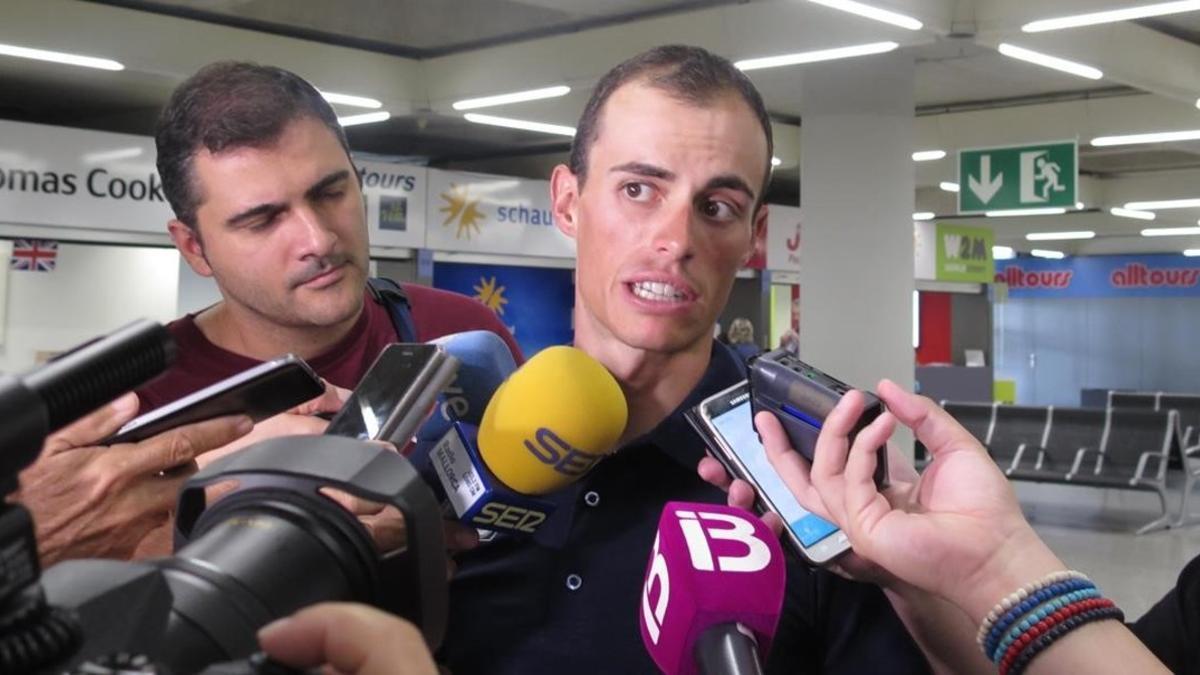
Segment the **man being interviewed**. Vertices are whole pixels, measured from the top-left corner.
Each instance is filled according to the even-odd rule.
[[[690,406],[746,377],[742,359],[712,338],[712,327],[729,296],[737,270],[748,260],[767,220],[763,194],[769,179],[772,145],[770,123],[761,98],[747,78],[724,59],[696,47],[669,46],[652,49],[617,66],[598,83],[578,125],[569,165],[556,166],[551,185],[554,216],[559,229],[577,241],[578,262],[574,319],[576,345],[604,364],[618,380],[628,401],[629,421],[617,451],[567,491],[547,528],[562,534],[531,541],[508,539],[488,543],[463,557],[452,587],[451,621],[444,656],[453,673],[642,673],[656,670],[642,645],[637,619],[646,558],[653,545],[659,515],[667,501],[725,503],[724,493],[700,479],[695,470],[704,448],[681,414]],[[787,600],[769,667],[769,672],[913,673],[929,667],[881,591],[803,565],[793,558],[789,562]]]

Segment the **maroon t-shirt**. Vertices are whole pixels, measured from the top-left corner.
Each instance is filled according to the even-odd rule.
[[[262,361],[228,351],[210,342],[197,327],[194,314],[189,314],[167,325],[178,346],[176,362],[163,375],[138,390],[142,414],[257,365]],[[495,333],[505,340],[518,364],[524,362],[520,349],[507,329],[494,313],[478,301],[456,293],[413,284],[401,284],[409,299],[418,341],[423,342],[457,332],[482,329]],[[344,338],[325,352],[306,361],[320,376],[339,387],[353,389],[384,347],[399,340],[387,307],[374,300],[365,289],[364,310],[353,327]]]

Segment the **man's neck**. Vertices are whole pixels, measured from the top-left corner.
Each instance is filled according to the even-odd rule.
[[[618,381],[626,398],[629,412],[627,426],[619,441],[622,445],[654,429],[680,405],[701,380],[711,360],[711,342],[704,339],[682,351],[668,353],[640,350],[621,343],[614,338],[597,335],[587,335],[577,331],[575,344],[604,365]]]
[[[276,324],[253,312],[222,300],[194,317],[197,327],[209,341],[221,348],[249,358],[267,360],[285,353],[292,353],[307,361],[325,353],[342,339],[355,324],[364,309],[344,321],[332,326],[313,326],[295,327]]]

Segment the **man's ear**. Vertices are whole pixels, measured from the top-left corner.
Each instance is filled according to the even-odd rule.
[[[551,193],[552,211],[557,228],[564,234],[572,238],[576,238],[578,221],[579,182],[577,177],[565,164],[559,164],[554,169],[551,180]]]
[[[199,275],[205,277],[211,277],[213,272],[204,254],[203,246],[198,233],[191,227],[177,219],[171,219],[168,224],[168,231],[175,246],[193,270]]]
[[[742,266],[744,267],[750,259],[754,257],[755,253],[761,251],[765,257],[767,244],[766,238],[768,215],[768,205],[764,203],[759,206],[753,217],[752,223],[751,240],[751,246],[742,260]]]

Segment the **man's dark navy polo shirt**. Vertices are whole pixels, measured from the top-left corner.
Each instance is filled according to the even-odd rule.
[[[709,396],[746,378],[741,360],[725,346],[714,341],[711,362],[699,385],[676,411],[653,430],[602,462],[564,496],[564,503],[551,519],[565,526],[560,546],[510,538],[488,543],[462,557],[451,590],[451,615],[442,659],[454,675],[555,673],[628,675],[658,672],[642,645],[638,622],[644,573],[662,508],[669,501],[725,503],[726,495],[697,477],[696,466],[704,453],[703,444],[681,413]],[[878,587],[850,582],[825,571],[813,570],[794,559],[789,560],[787,598],[767,672],[777,673],[927,673],[926,662]]]

